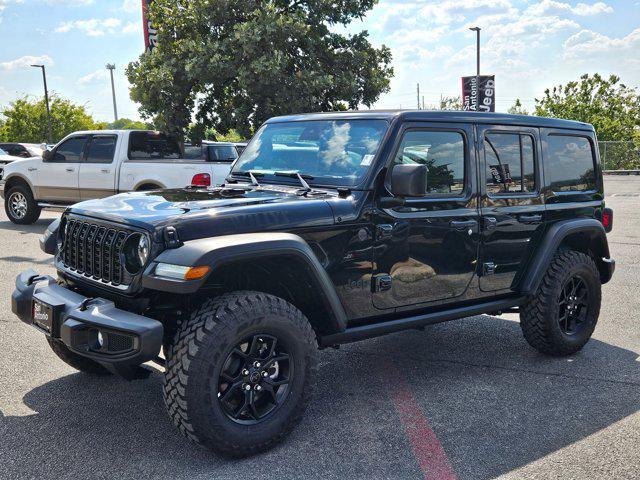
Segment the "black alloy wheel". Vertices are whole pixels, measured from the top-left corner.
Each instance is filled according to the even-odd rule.
[[[234,346],[224,362],[218,381],[218,390],[217,395],[222,409],[229,419],[241,424],[252,425],[261,421],[280,407],[286,401],[289,391],[289,381],[293,374],[293,359],[282,343],[274,336],[263,334],[255,334],[244,339]]]
[[[563,287],[559,299],[558,320],[561,331],[568,335],[574,335],[580,332],[585,326],[588,314],[589,306],[589,290],[584,280],[579,275],[575,275],[568,278]]]

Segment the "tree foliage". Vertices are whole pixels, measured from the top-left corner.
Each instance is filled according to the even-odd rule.
[[[390,50],[385,47],[375,48],[369,43],[367,31],[346,37],[331,27],[348,25],[353,19],[360,18],[375,4],[376,0],[244,0],[153,0],[149,14],[158,31],[158,44],[152,53],[146,53],[127,67],[127,76],[132,86],[131,98],[141,104],[141,114],[147,118],[154,118],[158,127],[183,137],[191,121],[193,112],[203,134],[209,127],[223,133],[233,129],[246,137],[269,117],[297,112],[338,110],[373,104],[389,87],[389,79],[392,75]]]
[[[26,96],[16,100],[3,110],[2,114],[5,118],[0,132],[0,136],[4,141],[35,143],[47,142],[47,113],[44,99],[32,99]],[[95,122],[91,116],[86,112],[85,107],[53,94],[50,98],[52,141],[57,142],[65,136],[75,131],[82,130],[98,129],[103,128],[105,124]]]
[[[512,114],[525,115],[529,115],[529,113],[523,106],[520,99],[519,98],[515,101],[514,105],[510,107],[507,111],[507,113]]]
[[[463,109],[461,96],[444,96],[440,98],[439,110],[444,110],[459,111]]]
[[[592,76],[585,74],[579,80],[545,90],[544,98],[536,99],[535,115],[562,118],[585,122],[593,124],[600,140],[631,141],[640,126],[640,97],[635,89],[628,87],[620,82],[620,78],[613,74],[607,79],[596,73]]]
[[[126,118],[120,118],[112,123],[108,123],[105,128],[115,130],[144,130],[153,129],[153,123],[133,120]]]

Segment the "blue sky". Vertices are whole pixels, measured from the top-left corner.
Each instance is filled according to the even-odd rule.
[[[441,94],[451,96],[460,94],[460,76],[475,74],[475,34],[467,29],[474,24],[482,27],[482,73],[496,74],[498,111],[505,111],[519,97],[529,109],[545,88],[577,78],[583,73],[617,73],[629,86],[640,87],[640,0],[575,1],[571,0],[415,0],[411,1],[381,0],[363,20],[352,23],[345,31],[352,33],[367,28],[374,44],[385,44],[391,48],[394,58],[395,75],[390,92],[381,98],[377,107],[414,108],[416,104],[416,83],[420,83],[426,105],[436,105]],[[136,105],[129,100],[124,68],[127,63],[137,58],[143,49],[140,0],[0,0],[0,107],[22,95],[42,95],[42,83],[38,71],[27,66],[32,63],[46,63],[50,89],[85,106],[99,120],[111,120],[113,115],[106,63],[116,63],[116,89],[120,116],[138,118]]]

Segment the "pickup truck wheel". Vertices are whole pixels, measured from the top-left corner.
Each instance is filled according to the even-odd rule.
[[[98,363],[90,359],[81,356],[68,349],[63,343],[58,340],[47,338],[48,343],[53,351],[60,359],[73,368],[82,372],[97,375],[102,375],[106,376],[111,374],[108,370]]]
[[[22,185],[17,185],[9,190],[5,198],[4,204],[6,213],[11,222],[18,224],[31,224],[37,221],[41,213],[41,209],[37,204],[30,189]]]
[[[242,291],[207,300],[181,325],[175,336],[166,369],[163,392],[166,406],[173,423],[185,436],[209,449],[227,456],[240,457],[266,450],[285,437],[300,420],[310,400],[317,371],[317,345],[315,335],[308,321],[300,311],[281,298],[258,292]]]
[[[595,328],[599,314],[601,299],[601,285],[598,270],[593,260],[586,254],[574,251],[564,251],[555,255],[535,295],[521,309],[520,318],[521,328],[528,343],[542,353],[557,356],[566,356],[577,352],[588,342]]]

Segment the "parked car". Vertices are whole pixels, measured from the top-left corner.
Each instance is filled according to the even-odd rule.
[[[0,168],[2,168],[2,166],[12,162],[16,160],[17,159],[13,156],[8,154],[9,153],[0,147]]]
[[[23,160],[7,166],[0,186],[5,200],[5,211],[12,222],[22,224],[33,223],[38,219],[42,208],[60,208],[84,200],[105,197],[121,192],[183,187],[193,184],[204,187],[223,182],[230,170],[231,162],[209,162],[202,159],[185,159],[176,141],[157,131],[104,130],[79,132],[69,135],[41,157]]]
[[[124,194],[75,204],[50,226],[41,240],[42,250],[54,256],[57,279],[29,270],[17,277],[11,310],[23,321],[44,333],[55,355],[78,370],[95,374],[116,373],[131,379],[148,373],[138,365],[154,360],[165,367],[163,397],[173,424],[188,438],[225,455],[242,456],[265,450],[284,438],[300,420],[310,400],[318,368],[317,349],[474,315],[518,311],[525,340],[546,355],[565,356],[576,353],[589,341],[598,320],[603,285],[615,272],[605,233],[612,228],[613,212],[605,207],[602,174],[595,131],[591,125],[559,119],[473,112],[368,111],[287,116],[272,119],[262,126],[233,167],[227,183],[215,189],[182,189]]]
[[[36,157],[41,156],[46,146],[42,144],[40,145],[36,144],[26,143],[5,142],[0,144],[0,149],[4,150],[7,154],[14,157],[25,158]]]

